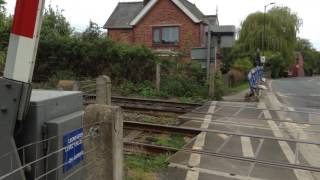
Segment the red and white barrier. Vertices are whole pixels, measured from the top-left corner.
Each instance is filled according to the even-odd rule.
[[[4,73],[4,77],[14,80],[29,83],[32,81],[34,67],[38,45],[39,38],[43,16],[43,12],[45,0],[17,0],[16,5],[13,23],[12,29],[7,56],[5,69]]]

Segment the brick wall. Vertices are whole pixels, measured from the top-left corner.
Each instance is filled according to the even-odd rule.
[[[201,44],[201,39],[200,24],[193,23],[191,19],[183,12],[170,0],[160,0],[139,23],[135,26],[134,31],[134,42],[137,44],[145,44],[147,47],[157,49],[170,49],[178,51],[184,51],[188,56],[192,47],[199,47]],[[152,40],[152,28],[155,26],[169,26],[167,25],[180,26],[180,41],[179,46],[175,47],[176,46],[158,47],[153,47]]]
[[[109,37],[113,40],[117,42],[121,42],[129,44],[132,44],[133,42],[133,30],[129,29],[109,29],[108,32],[108,37]]]

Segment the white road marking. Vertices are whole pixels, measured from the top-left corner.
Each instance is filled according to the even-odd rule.
[[[199,174],[200,176],[199,171],[195,171],[189,170],[186,176],[186,180],[192,180],[199,179]]]
[[[295,162],[295,154],[287,142],[283,141],[278,141],[279,144],[281,149],[289,162],[289,163],[294,164]],[[295,169],[294,172],[298,180],[314,180],[314,179],[311,173],[308,171],[299,170]],[[267,121],[275,136],[275,137],[282,138],[284,137],[276,123],[274,121],[268,120],[270,121]],[[267,110],[262,111],[264,112],[265,118],[270,119],[272,119],[272,117],[269,111]],[[266,109],[266,105],[263,103],[259,103],[258,106],[259,108]]]
[[[191,179],[189,180],[198,179],[199,177],[199,173],[195,173],[198,172],[213,175],[219,176],[222,177],[230,178],[236,180],[267,180],[265,179],[258,178],[243,176],[237,175],[233,176],[229,173],[218,171],[201,168],[190,168],[184,165],[177,164],[173,163],[172,162],[169,166],[174,168],[178,168],[187,170],[191,172],[192,173],[188,174],[186,179]]]
[[[206,136],[207,133],[203,132],[198,135],[194,144],[193,149],[198,150],[202,150],[205,144],[205,140]]]
[[[210,106],[208,111],[208,115],[206,115],[204,120],[200,127],[203,129],[208,129],[211,121],[212,121],[212,114],[213,114],[215,110],[216,102],[212,102]],[[201,132],[197,137],[192,149],[195,150],[203,150],[204,144],[205,146],[205,141],[207,133],[208,132]],[[201,156],[200,154],[192,153],[190,156],[189,162],[188,163],[190,167],[198,167],[200,166]],[[186,177],[186,180],[198,180],[199,176],[199,170],[188,170]]]
[[[251,139],[248,137],[241,137],[241,141],[243,156],[245,157],[249,157],[253,158],[254,156],[253,148],[251,143]]]
[[[298,149],[307,162],[313,166],[318,167],[320,167],[320,157],[318,156],[320,153],[320,149],[317,145],[307,144],[302,144],[304,145],[298,144]],[[290,123],[284,123],[290,133],[291,134],[299,139],[304,140],[310,140],[309,137],[299,125]],[[288,110],[290,111],[294,111],[296,110],[292,107],[288,107]]]
[[[277,95],[283,97],[296,96],[298,95],[294,93],[283,93],[277,92]]]
[[[290,111],[294,111],[296,110],[292,107],[288,107],[286,108]]]
[[[227,135],[223,134],[218,134],[218,136],[224,140],[225,140],[229,137]]]

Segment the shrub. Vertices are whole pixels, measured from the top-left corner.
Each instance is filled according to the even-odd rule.
[[[286,69],[286,65],[287,66],[283,57],[280,53],[272,53],[268,52],[267,55],[267,60],[266,67],[267,65],[267,70],[271,72],[271,76],[272,78],[276,78],[283,77],[283,72],[289,69]]]
[[[126,96],[130,94],[136,93],[137,92],[136,85],[133,83],[129,81],[123,81],[125,82],[121,84],[118,89],[122,95]]]
[[[4,53],[0,51],[0,77],[3,73],[5,64],[5,54]]]
[[[162,65],[161,74],[161,91],[171,96],[186,97],[205,97],[207,94],[207,89],[205,85],[205,70],[201,68],[200,63],[192,61],[185,63],[179,63],[172,61],[165,61],[160,65]]]
[[[242,83],[244,80],[245,82],[246,76],[245,76],[246,74],[245,73],[236,69],[231,69],[228,73],[228,77],[230,78],[231,86],[232,86]]]
[[[157,96],[157,94],[156,89],[155,89],[150,81],[145,81],[145,82],[138,86],[138,93],[140,96],[147,97],[152,97]]]
[[[249,57],[244,57],[246,58],[238,59],[233,63],[232,68],[237,70],[241,71],[246,74],[247,73],[253,68],[253,64]]]

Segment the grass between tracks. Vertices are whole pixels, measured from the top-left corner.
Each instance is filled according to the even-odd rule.
[[[125,155],[125,167],[126,173],[125,180],[158,180],[162,170],[166,168],[168,164],[167,160],[171,156],[168,154],[163,154],[155,156],[146,155],[141,154],[137,154],[133,155]],[[177,134],[170,135],[160,134],[146,134],[135,140],[142,142],[168,147],[178,148],[182,148],[186,141],[183,135]]]
[[[171,117],[167,117],[159,116],[161,117],[149,116],[145,115],[143,118],[143,122],[148,123],[160,124],[165,125],[172,124],[176,124],[177,122],[176,118]]]
[[[185,141],[184,136],[183,136],[180,134],[175,134],[171,135],[161,135],[156,138],[157,139],[156,144],[161,146],[170,147],[174,148],[181,149],[186,142]]]
[[[167,160],[169,157],[169,155],[164,154],[156,156],[152,156],[144,155],[138,154],[140,155],[126,155],[125,158],[125,164],[126,174],[125,179],[128,180],[157,180],[158,178],[157,172],[166,167],[167,167]]]

